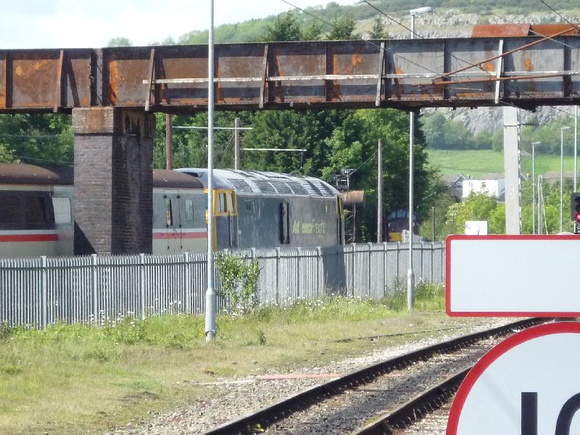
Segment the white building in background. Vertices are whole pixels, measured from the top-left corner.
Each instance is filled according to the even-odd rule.
[[[503,197],[505,190],[505,178],[499,178],[497,179],[464,179],[462,186],[463,186],[462,199],[467,198],[471,192],[480,193],[484,193],[488,195],[499,199]]]

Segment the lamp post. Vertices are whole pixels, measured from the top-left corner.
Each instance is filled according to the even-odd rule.
[[[206,303],[205,314],[205,331],[206,341],[214,341],[217,328],[216,322],[217,312],[216,294],[214,286],[214,258],[213,247],[214,243],[213,202],[213,176],[214,156],[213,152],[214,148],[214,113],[215,109],[214,104],[214,77],[215,73],[214,46],[214,0],[210,1],[210,24],[208,38],[208,158],[208,187],[207,204],[208,216],[207,275]]]
[[[563,141],[564,135],[564,131],[572,128],[567,126],[568,127],[561,127],[561,141],[560,176],[560,232],[563,232],[563,159],[564,139]]]
[[[532,145],[532,186],[533,190],[532,195],[533,202],[532,206],[533,222],[533,229],[532,234],[536,234],[536,189],[535,166],[535,145],[540,145],[542,142],[533,142]]]
[[[414,134],[415,112],[411,110],[410,114],[409,169],[409,193],[408,240],[409,245],[408,250],[408,255],[407,294],[407,304],[408,310],[412,310],[414,307],[414,288],[413,255],[413,187],[414,157]],[[420,14],[429,13],[433,11],[433,7],[421,7],[409,11],[411,16],[411,39],[415,39],[415,17]]]

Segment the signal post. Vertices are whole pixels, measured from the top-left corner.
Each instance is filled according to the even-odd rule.
[[[573,234],[580,234],[580,192],[574,192],[571,196],[571,217],[573,224]]]

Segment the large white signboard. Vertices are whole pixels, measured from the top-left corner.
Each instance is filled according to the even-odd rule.
[[[468,374],[458,391],[450,412],[446,435],[533,435],[544,434],[567,435],[580,434],[580,377],[578,365],[580,358],[580,323],[563,322],[544,325],[523,331],[507,339],[487,353]]]
[[[446,243],[446,309],[449,316],[511,316],[580,317],[580,236],[574,235],[550,236],[464,236],[449,236]]]

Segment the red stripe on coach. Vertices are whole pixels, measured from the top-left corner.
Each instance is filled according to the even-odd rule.
[[[15,235],[0,235],[0,242],[51,242],[58,241],[59,238],[57,234],[17,234]]]

